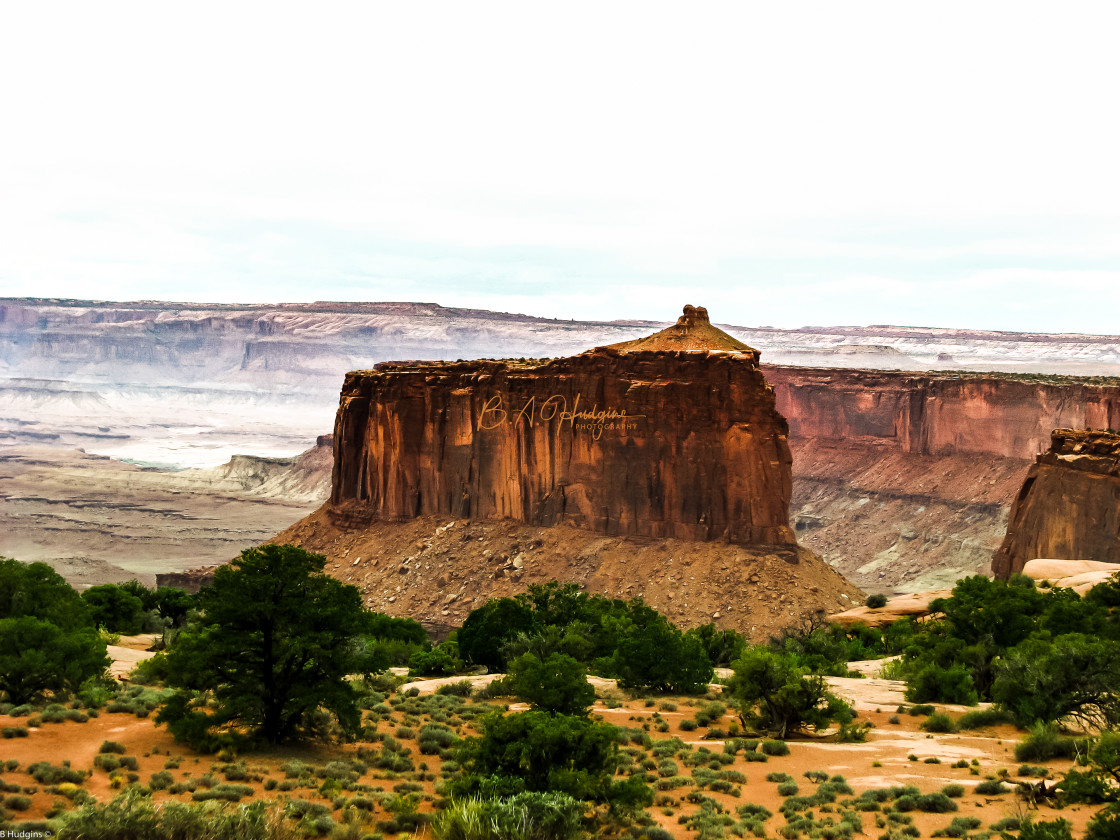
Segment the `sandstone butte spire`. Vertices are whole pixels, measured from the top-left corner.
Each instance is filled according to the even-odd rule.
[[[649,337],[554,360],[382,363],[370,371],[354,371],[345,378],[335,425],[335,459],[330,510],[339,521],[396,520],[432,514],[466,518],[506,517],[541,526],[566,522],[604,534],[723,541],[745,544],[796,544],[787,519],[792,482],[786,420],[775,410],[774,394],[758,367],[759,352],[710,325],[705,308],[688,306],[677,324]]]

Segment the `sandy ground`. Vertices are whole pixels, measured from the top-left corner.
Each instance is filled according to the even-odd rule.
[[[895,785],[915,785],[924,793],[934,792],[951,783],[966,788],[955,814],[910,813],[924,838],[956,816],[976,816],[986,825],[1008,816],[1024,817],[1030,809],[1015,793],[989,796],[976,795],[973,788],[981,781],[1005,771],[1014,779],[1018,765],[1011,753],[1020,734],[1008,725],[960,735],[930,735],[917,728],[922,718],[897,713],[898,685],[887,680],[830,680],[836,690],[854,701],[862,719],[875,725],[866,743],[839,743],[827,737],[790,741],[790,755],[756,763],[739,759],[728,767],[748,777],[739,794],[703,792],[734,813],[734,807],[747,801],[765,806],[776,814],[767,822],[771,837],[784,823],[776,784],[765,779],[768,773],[783,772],[793,777],[805,794],[816,789],[804,776],[807,770],[843,775],[856,792]],[[113,775],[93,768],[93,760],[103,740],[120,741],[137,760],[140,783],[168,765],[175,781],[197,779],[209,773],[220,783],[223,763],[212,756],[198,755],[174,742],[165,729],[130,714],[104,713],[84,723],[45,724],[30,730],[28,737],[0,741],[2,759],[20,762],[19,769],[2,774],[5,781],[33,788],[31,808],[18,816],[23,819],[38,818],[61,798],[34,784],[24,769],[32,762],[43,761],[91,770],[91,777],[81,786],[102,801],[115,793]],[[677,736],[694,749],[721,751],[722,742],[703,739],[704,728],[687,731],[680,727],[706,701],[689,698],[628,699],[607,681],[597,683],[600,696],[592,714],[617,725],[647,729],[655,741]],[[360,744],[297,746],[242,756],[255,781],[249,781],[258,796],[268,798],[300,798],[328,803],[314,788],[265,792],[264,783],[273,778],[273,788],[286,778],[282,766],[295,757],[311,765],[355,755]],[[691,786],[660,793],[651,814],[676,837],[692,836],[676,819],[697,809],[684,798]],[[439,766],[439,757],[419,755],[415,735],[426,716],[414,717],[396,710],[391,720],[380,722],[378,730],[394,735],[433,771]],[[1072,821],[1078,834],[1094,811],[1090,808],[1068,808],[1059,812],[1042,805],[1035,814],[1039,820],[1061,816]],[[360,781],[391,792],[402,776],[371,770]],[[419,782],[424,794],[421,810],[431,810],[434,779]],[[864,813],[864,835],[878,836],[873,813]],[[1057,778],[1071,766],[1069,761],[1053,761],[1045,764]],[[0,727],[26,726],[27,718],[0,717]],[[450,678],[416,686],[426,695]],[[977,761],[976,773],[952,763]],[[717,725],[727,728],[735,721],[729,712]],[[462,735],[472,734],[472,723],[459,726]],[[372,816],[380,820],[389,816],[378,807]],[[656,730],[662,720],[669,728],[665,733]],[[161,791],[155,799],[164,800],[171,795]],[[189,792],[173,797],[189,801]],[[471,680],[482,683],[493,676]]]

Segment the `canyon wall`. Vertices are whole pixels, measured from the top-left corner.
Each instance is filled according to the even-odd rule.
[[[1014,503],[1006,536],[993,561],[993,574],[1004,578],[1023,569],[1025,563],[1037,558],[1048,558],[1120,563],[1120,433],[1074,429],[1056,429],[1049,450],[1038,457],[1032,466]]]
[[[548,361],[479,361],[441,364],[388,363],[346,376],[335,426],[335,462],[331,502],[334,507],[363,511],[378,519],[402,519],[433,514],[462,518],[506,517],[543,526],[567,522],[604,534],[787,545],[795,543],[787,521],[791,479],[785,420],[774,409],[774,396],[758,367],[756,352],[626,352],[601,348],[578,356]]]
[[[778,410],[789,420],[791,438],[832,438],[883,443],[902,452],[919,455],[981,454],[1028,460],[1048,448],[1052,430],[1058,427],[1120,429],[1120,383],[1079,381],[1059,377],[950,373],[911,373],[859,370],[766,367],[766,377],[775,390]]]
[[[991,573],[993,556],[1006,532],[1012,503],[1035,456],[1049,447],[1051,430],[1060,426],[1116,427],[1120,419],[1120,382],[1020,375],[945,373],[937,374],[763,366],[768,380],[774,386],[779,411],[788,418],[795,474],[790,518],[801,544],[818,553],[851,580],[866,589],[888,592],[912,592],[949,586],[961,576]]]

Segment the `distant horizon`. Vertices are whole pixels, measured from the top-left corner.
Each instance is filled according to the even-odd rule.
[[[601,319],[591,318],[560,318],[553,316],[490,309],[477,306],[449,306],[436,301],[404,300],[354,300],[220,301],[144,299],[120,300],[113,299],[29,296],[0,296],[0,300],[52,303],[58,305],[143,305],[177,307],[225,307],[255,309],[298,307],[361,305],[370,306],[393,305],[424,306],[436,307],[443,310],[477,312],[535,320],[567,323],[648,326],[671,324],[679,317],[679,310],[672,318],[654,319],[630,318]],[[1024,330],[1001,330],[969,327],[925,324],[879,323],[865,324],[805,324],[795,327],[740,324],[721,319],[717,314],[711,322],[716,325],[741,330],[787,332],[813,332],[833,330],[901,330],[1008,335],[1075,336],[1120,340],[1120,333],[1107,333]],[[702,301],[694,305],[706,306]]]

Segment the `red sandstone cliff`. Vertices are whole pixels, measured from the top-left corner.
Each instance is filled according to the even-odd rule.
[[[1120,563],[1120,434],[1108,431],[1057,429],[1053,433],[1050,449],[1039,456],[1030,470],[1013,507],[1006,537],[993,561],[993,572],[1000,578],[1022,570],[1028,561],[1038,558],[1049,558]]]
[[[1120,384],[1091,384],[1066,378],[964,373],[912,373],[812,368],[765,367],[766,377],[775,390],[778,410],[789,420],[791,438],[842,438],[849,441],[873,441],[907,453],[927,455],[982,453],[1008,458],[1031,459],[1048,447],[1052,430],[1058,427],[1120,429]]]
[[[1051,430],[1064,426],[1118,427],[1120,420],[1120,385],[1114,380],[1093,381],[1026,374],[918,373],[763,366],[775,390],[778,410],[789,419],[795,477],[790,516],[801,544],[821,555],[856,584],[882,592],[912,592],[946,587],[962,576],[990,572],[993,556],[1006,532],[1011,504],[1033,459],[1049,446]]]
[[[604,534],[768,544],[794,544],[787,516],[792,483],[785,420],[775,411],[773,395],[757,365],[758,353],[735,341],[736,349],[665,351],[639,348],[671,341],[680,346],[680,332],[698,329],[699,342],[683,341],[684,347],[720,346],[704,311],[689,307],[679,323],[645,345],[599,348],[578,356],[550,361],[480,361],[453,363],[385,363],[370,371],[352,372],[345,380],[335,427],[335,461],[331,505],[386,520],[436,514],[464,518],[506,517],[540,526],[568,522]]]

